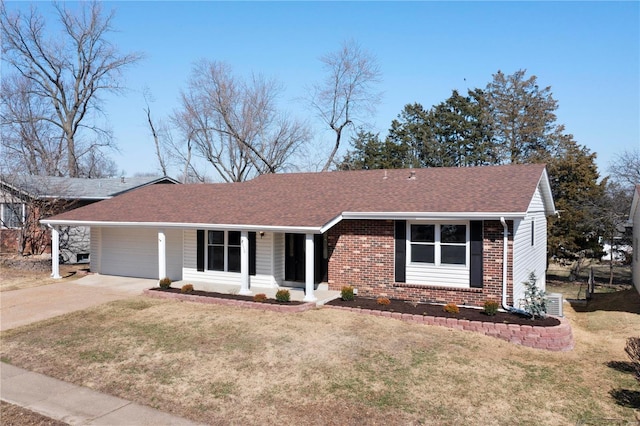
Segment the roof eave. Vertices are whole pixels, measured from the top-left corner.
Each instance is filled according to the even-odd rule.
[[[294,233],[321,233],[321,227],[307,226],[282,226],[251,224],[230,224],[208,223],[186,223],[164,222],[129,222],[107,221],[57,220],[59,219],[44,219],[40,221],[43,225],[54,226],[75,226],[98,227],[124,227],[155,228],[204,229],[242,230],[251,231],[289,232]]]

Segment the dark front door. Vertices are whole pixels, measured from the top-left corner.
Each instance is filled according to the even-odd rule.
[[[294,281],[305,282],[305,234],[297,234],[287,233],[285,236],[285,281]]]

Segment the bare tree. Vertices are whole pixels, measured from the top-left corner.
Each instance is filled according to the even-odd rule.
[[[90,3],[81,3],[77,12],[72,12],[63,4],[54,4],[62,29],[61,35],[48,34],[43,17],[33,7],[28,15],[18,12],[9,14],[4,2],[0,3],[0,23],[3,59],[18,75],[27,80],[27,95],[31,104],[37,106],[31,119],[35,122],[45,122],[57,128],[64,142],[64,154],[66,158],[65,174],[74,178],[81,174],[80,158],[86,153],[112,146],[111,135],[91,120],[91,113],[101,111],[100,93],[121,91],[122,87],[119,82],[123,69],[141,59],[141,54],[120,54],[117,49],[108,42],[107,37],[113,30],[111,24],[114,13],[102,14],[102,3],[95,1]],[[23,120],[20,116],[12,118],[10,108],[6,114],[9,122]]]
[[[320,59],[327,74],[323,82],[313,86],[310,98],[312,109],[316,111],[320,119],[329,126],[336,136],[335,143],[329,156],[322,170],[327,171],[333,162],[340,145],[343,132],[349,126],[353,127],[355,121],[373,113],[381,98],[381,93],[375,90],[376,84],[380,82],[381,74],[376,58],[353,41],[344,42],[340,50],[323,55]]]
[[[230,67],[225,63],[203,60],[194,66],[187,90],[182,92],[181,98],[182,106],[174,115],[173,121],[182,134],[185,142],[182,152],[187,165],[191,164],[191,154],[200,157],[213,167],[223,180],[236,182],[246,180],[258,174],[274,173],[284,169],[297,149],[309,139],[307,127],[300,122],[289,118],[276,109],[276,101],[281,89],[275,81],[254,75],[248,82],[234,76]],[[195,171],[195,167],[189,166],[191,171]]]
[[[33,93],[33,82],[19,75],[11,75],[3,78],[1,83],[0,98],[0,151],[2,159],[1,169],[6,173],[10,171],[17,171],[34,175],[48,175],[55,176],[60,175],[64,167],[64,143],[61,130],[51,125],[52,115]],[[40,119],[46,116],[48,120]]]
[[[631,189],[635,187],[635,185],[640,184],[640,149],[636,148],[635,149],[625,150],[622,153],[615,155],[614,159],[610,162],[609,171],[613,179],[627,189]]]

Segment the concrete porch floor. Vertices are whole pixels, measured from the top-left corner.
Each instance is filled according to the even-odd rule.
[[[254,287],[250,289],[253,295],[263,293],[269,298],[274,298],[277,291],[281,289],[285,289],[290,290],[291,301],[302,301],[305,295],[303,287],[284,287],[274,288]],[[326,290],[327,284],[319,284],[314,291],[317,305],[322,305],[330,301],[340,297],[341,293],[337,291]],[[228,294],[238,294],[240,287],[239,285],[216,284],[206,283],[207,290]],[[203,289],[205,284],[197,281],[174,281],[170,287],[179,288],[186,284],[192,284],[195,290]]]

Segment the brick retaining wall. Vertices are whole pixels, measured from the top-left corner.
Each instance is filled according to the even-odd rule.
[[[366,314],[393,318],[412,323],[441,326],[454,329],[475,332],[507,341],[514,344],[540,349],[554,351],[571,351],[574,347],[571,325],[566,318],[558,318],[561,322],[559,326],[550,327],[497,323],[463,320],[451,318],[416,315],[403,313],[327,305],[328,308],[346,310]]]

